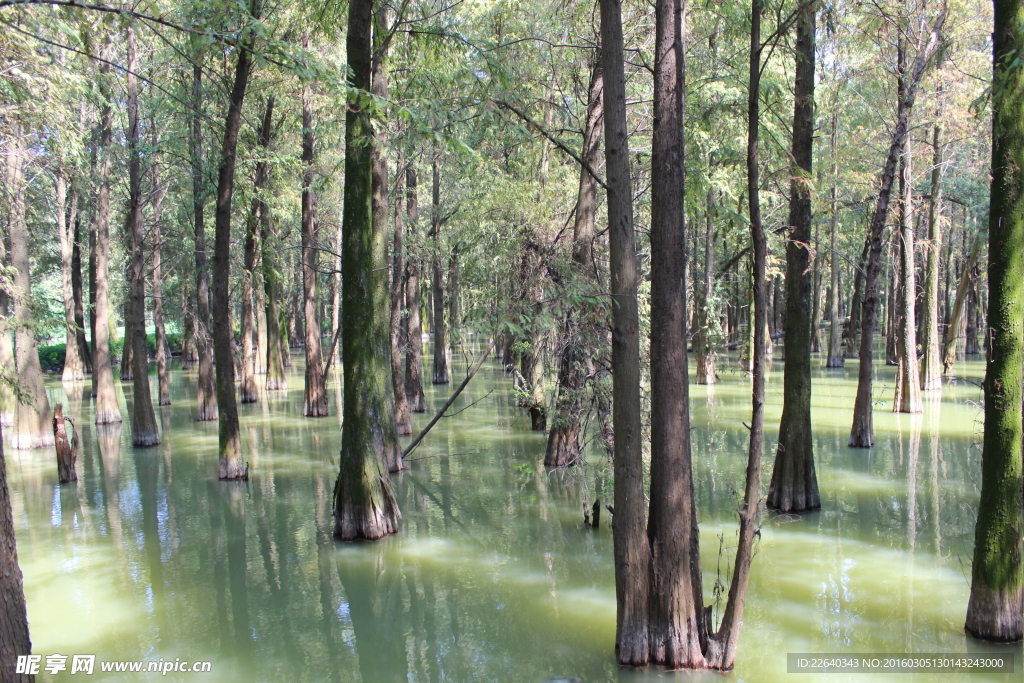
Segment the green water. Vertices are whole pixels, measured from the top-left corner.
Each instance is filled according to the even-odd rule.
[[[582,528],[583,502],[610,495],[600,466],[544,472],[544,435],[533,434],[494,363],[487,364],[454,407],[470,408],[438,424],[394,482],[403,517],[400,534],[375,543],[338,544],[331,537],[331,499],[339,449],[338,376],[331,377],[331,417],[313,420],[301,417],[301,360],[296,358],[288,391],[263,395],[259,404],[240,406],[243,445],[252,469],[248,484],[217,481],[217,424],[195,422],[195,373],[172,373],[172,406],[159,409],[164,444],[154,449],[132,449],[130,437],[130,384],[122,383],[125,426],[96,428],[82,388],[49,384],[51,402],[63,401],[81,431],[80,481],[59,487],[53,451],[6,451],[34,653],[97,654],[99,660],[211,660],[212,674],[170,674],[166,679],[234,681],[539,681],[565,675],[583,680],[721,680],[721,675],[619,670],[614,655],[615,604],[610,530]],[[963,636],[980,461],[980,361],[958,368],[970,379],[927,399],[924,416],[892,415],[892,369],[878,368],[875,448],[869,451],[846,448],[855,391],[856,362],[841,371],[815,370],[813,424],[823,512],[764,520],[735,672],[725,678],[738,681],[825,680],[960,680],[960,675],[786,674],[786,652],[992,652],[1017,656],[1017,674],[977,676],[979,680],[1020,680],[1021,648],[982,647]],[[691,387],[704,578],[709,601],[717,577],[726,585],[745,458],[750,407],[748,379],[722,359],[718,387]],[[778,362],[769,379],[765,479],[767,484],[781,407],[782,377]],[[427,387],[428,414],[412,417],[418,430],[447,397],[450,387]],[[160,680],[159,674],[120,674],[122,680]]]

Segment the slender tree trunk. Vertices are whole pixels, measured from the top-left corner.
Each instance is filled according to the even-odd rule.
[[[877,319],[877,291],[881,262],[882,240],[897,162],[903,150],[908,132],[908,121],[916,96],[917,88],[928,64],[938,45],[938,38],[948,12],[943,6],[933,24],[926,44],[919,46],[915,62],[897,109],[897,119],[892,139],[883,168],[879,191],[868,232],[870,245],[863,304],[857,393],[855,401],[853,422],[849,446],[854,447],[869,448],[873,445],[874,439],[872,415],[872,380],[873,342]]]
[[[219,479],[247,479],[249,466],[241,458],[238,416],[235,394],[235,369],[231,327],[230,270],[231,215],[238,134],[241,122],[241,110],[252,67],[251,38],[237,49],[237,59],[234,80],[229,98],[219,165],[215,220],[215,243],[213,261],[213,297],[217,314],[213,316],[214,350],[216,361],[216,384],[219,413]],[[254,20],[259,20],[260,0],[250,0],[249,11]]]
[[[7,482],[2,432],[0,427],[0,679],[14,683],[32,683],[34,676],[15,673],[18,657],[30,654],[32,649],[29,632],[25,597],[21,570],[18,561],[14,519],[9,488]]]
[[[795,106],[793,124],[792,156],[793,160],[789,220],[791,230],[787,244],[784,395],[784,402],[772,479],[766,503],[769,508],[785,512],[797,512],[816,509],[821,507],[814,461],[811,419],[811,360],[812,284],[810,274],[812,211],[810,188],[813,156],[816,2],[802,7],[796,26]]]
[[[697,291],[695,304],[697,317],[696,331],[694,335],[693,344],[696,357],[696,384],[701,385],[713,385],[717,383],[716,360],[712,336],[717,312],[714,305],[714,220],[717,209],[716,192],[715,188],[709,188],[707,193],[705,214],[704,267],[703,281]]]
[[[343,214],[343,316],[344,320],[343,419],[339,474],[334,491],[334,536],[343,540],[376,539],[396,532],[400,514],[384,464],[399,458],[388,358],[387,286],[385,273],[386,249],[386,226],[373,223],[372,199],[374,142],[367,96],[371,89],[373,0],[350,0],[347,39],[350,90],[346,109],[344,201]]]
[[[75,467],[77,458],[76,446],[68,438],[66,431],[62,404],[57,403],[54,408],[52,422],[53,433],[57,458],[58,480],[60,484],[73,482],[78,480],[77,472]]]
[[[258,136],[258,143],[265,157],[256,162],[254,185],[255,196],[253,199],[247,223],[244,250],[244,267],[242,287],[242,322],[241,327],[242,345],[241,384],[241,403],[253,403],[258,401],[258,389],[255,377],[257,350],[254,343],[254,329],[256,325],[254,309],[254,283],[259,236],[259,228],[264,214],[268,209],[262,193],[266,190],[269,176],[269,164],[267,160],[272,132],[272,121],[275,99],[273,95],[267,98],[262,121]]]
[[[11,311],[11,297],[6,287],[0,287],[0,337],[0,367],[11,369],[15,367],[11,327],[8,322],[12,320]],[[12,388],[5,382],[0,382],[0,425],[13,428],[16,399]],[[5,188],[12,188],[16,164],[15,143],[13,136],[4,145],[4,176]],[[0,268],[7,268],[9,265],[6,234],[0,234]]]
[[[210,308],[210,285],[205,238],[205,220],[204,209],[206,197],[202,128],[202,112],[203,94],[201,62],[198,58],[193,67],[193,103],[196,108],[192,118],[192,151],[193,209],[195,242],[196,294],[195,339],[199,358],[197,396],[199,421],[212,421],[218,419],[218,409],[210,335],[212,328],[212,320]]]
[[[685,5],[683,0],[657,0],[656,10],[651,206],[651,465],[650,510],[647,529],[650,545],[650,661],[674,668],[696,668],[705,666],[697,617],[703,612],[698,541],[691,455],[686,332],[685,261],[687,257],[683,223],[685,219],[685,152],[682,126],[685,116]]]
[[[320,322],[317,312],[317,272],[319,265],[319,256],[316,232],[316,197],[313,189],[315,152],[314,143],[312,101],[312,85],[308,82],[302,90],[302,152],[303,174],[301,230],[303,307],[305,342],[305,374],[303,404],[303,415],[307,417],[322,417],[328,415],[328,398],[323,370],[321,346]],[[308,35],[306,41],[308,50]]]
[[[450,354],[445,327],[445,314],[443,276],[440,251],[440,182],[438,161],[436,155],[432,162],[432,189],[431,234],[433,242],[432,274],[432,296],[433,306],[432,325],[434,337],[433,349],[434,353],[432,384],[447,384],[450,380],[448,362]]]
[[[943,373],[948,377],[953,377],[956,360],[959,360],[957,350],[964,332],[964,312],[967,295],[971,279],[970,274],[975,270],[982,243],[982,237],[980,233],[976,238],[966,261],[959,281],[952,312],[946,330],[943,357]]]
[[[605,82],[605,149],[608,204],[612,317],[612,346],[614,457],[614,495],[613,536],[617,610],[616,641],[619,663],[640,666],[646,665],[650,660],[648,599],[650,548],[645,526],[641,423],[639,329],[637,294],[639,276],[634,233],[631,174],[630,170],[620,0],[600,0],[602,60]]]
[[[917,353],[915,312],[916,292],[915,241],[913,215],[912,146],[908,138],[902,160],[900,186],[902,198],[901,202],[899,252],[901,261],[902,295],[900,301],[901,310],[899,318],[898,345],[898,365],[895,398],[893,408],[894,412],[921,413],[923,409],[921,394],[920,375]]]
[[[392,272],[390,294],[390,343],[391,377],[396,406],[395,410],[397,433],[401,435],[407,435],[412,433],[402,362],[404,358],[401,336],[402,328],[402,312],[404,301],[404,284],[403,277],[405,270],[403,247],[405,208],[405,194],[400,190],[395,193],[394,229],[392,247]],[[404,160],[400,154],[396,163],[396,175],[401,177]]]
[[[987,332],[992,344],[984,381],[985,417],[982,458],[982,483],[978,509],[971,589],[965,628],[976,639],[1006,642],[1020,641],[1024,635],[1024,573],[1024,501],[1022,449],[1022,361],[1024,357],[1024,152],[1024,74],[1012,60],[1024,50],[1024,4],[1010,0],[995,0],[992,178],[989,218],[989,261],[988,276],[990,299]]]
[[[55,172],[55,180],[56,220],[60,245],[62,284],[62,291],[64,300],[66,341],[64,366],[61,381],[68,382],[84,381],[85,373],[78,346],[78,332],[75,320],[75,300],[72,281],[73,261],[72,257],[74,237],[72,232],[75,221],[74,214],[77,208],[77,193],[72,186],[70,202],[68,196],[68,180],[63,170],[58,168]]]
[[[32,449],[54,445],[51,423],[51,411],[43,380],[42,368],[39,362],[31,304],[31,287],[28,227],[26,217],[26,185],[24,175],[25,153],[23,124],[16,123],[8,145],[9,167],[7,191],[10,197],[9,226],[11,257],[10,265],[13,272],[11,296],[14,304],[14,356],[17,382],[22,393],[14,408],[14,430],[11,445],[16,449]]]
[[[97,176],[98,189],[97,193],[95,233],[95,266],[93,270],[95,292],[92,321],[93,357],[93,377],[95,385],[95,421],[97,425],[120,423],[122,418],[117,402],[111,364],[109,328],[108,321],[110,313],[109,288],[110,206],[110,168],[113,153],[110,149],[113,121],[108,65],[101,63],[98,84],[102,101],[100,112],[100,124],[98,148],[99,164]],[[103,52],[109,52],[108,46]]]
[[[866,268],[870,245],[870,234],[868,234],[859,259],[854,270],[854,285],[849,307],[849,318],[843,332],[844,342],[844,358],[857,358],[859,354],[860,333],[862,325],[863,294]]]
[[[168,189],[161,182],[158,164],[155,160],[152,164],[153,186],[153,223],[152,234],[153,246],[152,269],[154,305],[153,313],[156,347],[156,362],[158,378],[158,406],[171,405],[169,385],[168,364],[170,355],[166,333],[165,321],[162,264],[162,203]],[[157,147],[157,138],[155,116],[152,122],[153,139],[152,144],[155,150]]]
[[[89,290],[89,327],[91,344],[90,348],[91,356],[90,363],[94,369],[91,378],[92,391],[91,396],[94,400],[98,395],[98,371],[95,365],[96,347],[98,340],[96,333],[97,307],[97,285],[98,251],[97,243],[99,219],[99,170],[95,160],[96,154],[93,152],[92,169],[97,180],[97,188],[94,200],[96,207],[90,220],[89,233],[89,253],[88,268]],[[99,144],[100,133],[97,129],[97,148]]]
[[[831,268],[830,301],[830,331],[826,367],[831,368],[844,368],[845,361],[842,349],[842,337],[840,317],[840,275],[841,263],[838,252],[838,179],[839,175],[837,146],[838,142],[838,105],[833,113],[832,122],[831,150],[833,163],[832,170],[832,183],[830,199],[830,264]]]
[[[266,348],[267,367],[266,380],[266,389],[271,391],[287,390],[287,381],[285,373],[284,360],[287,350],[281,325],[283,314],[282,308],[283,290],[282,263],[277,252],[279,244],[277,232],[272,217],[265,211],[260,219],[263,278],[267,335]]]
[[[417,413],[426,412],[426,408],[422,380],[422,344],[420,276],[421,262],[419,258],[411,255],[406,261],[406,304],[408,308],[408,343],[406,355],[405,389],[410,410]],[[417,176],[415,168],[411,161],[405,173],[409,234],[414,242],[419,243],[419,211],[417,187]]]
[[[74,300],[74,317],[78,348],[81,364],[86,374],[92,374],[92,360],[90,348],[85,336],[85,310],[83,294],[81,244],[81,213],[77,208],[77,191],[72,185],[72,192],[73,198],[72,205],[74,209],[72,255],[71,266],[72,293]]]
[[[132,300],[130,288],[132,275],[130,258],[124,279],[129,283],[129,292],[123,303],[122,317],[123,321],[122,355],[121,357],[119,379],[124,382],[132,382],[134,378],[132,331],[134,327]],[[125,246],[125,251],[130,255],[132,251],[131,234],[130,230],[126,230],[126,235],[128,242]],[[116,340],[116,328],[110,332]]]
[[[966,300],[967,310],[964,350],[965,356],[972,356],[980,354],[980,346],[978,338],[978,329],[984,316],[980,310],[978,278],[980,269],[976,268],[969,272],[970,278]]]
[[[129,194],[127,228],[131,238],[130,287],[131,327],[126,319],[125,345],[132,344],[133,368],[133,394],[132,439],[134,447],[149,447],[160,444],[160,435],[155,416],[151,395],[148,368],[148,351],[145,318],[145,228],[143,224],[142,205],[140,134],[138,107],[138,82],[136,72],[137,65],[134,30],[130,25],[127,32],[127,81]]]
[[[942,389],[942,368],[940,359],[939,306],[939,261],[942,245],[941,217],[942,205],[942,148],[941,125],[937,120],[933,128],[933,165],[931,175],[931,196],[929,210],[926,270],[924,292],[925,296],[924,313],[921,323],[923,354],[921,368],[921,388],[927,391]]]
[[[584,306],[579,310],[568,308],[562,321],[557,397],[553,424],[548,438],[544,464],[548,467],[560,467],[576,464],[580,458],[579,436],[582,427],[583,395],[586,385],[589,346],[598,340],[597,313],[592,306]],[[599,49],[591,68],[586,120],[583,141],[583,159],[588,167],[581,167],[574,227],[573,276],[594,289],[596,295],[597,285],[593,273],[591,244],[595,233],[598,182],[586,168],[596,169],[599,165],[601,149],[600,144],[604,117],[603,100],[604,80]]]

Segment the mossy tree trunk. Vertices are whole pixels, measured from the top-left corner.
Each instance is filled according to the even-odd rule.
[[[793,123],[792,156],[794,167],[791,172],[789,223],[791,229],[787,243],[784,390],[784,401],[773,473],[766,503],[769,508],[785,512],[797,512],[816,509],[821,506],[814,462],[811,420],[811,362],[812,284],[810,272],[812,213],[811,185],[813,152],[816,3],[811,3],[801,12],[796,24],[795,102]]]
[[[16,683],[31,683],[33,676],[15,673],[18,656],[30,654],[32,649],[30,641],[22,573],[18,562],[17,547],[11,499],[6,476],[6,466],[3,447],[2,428],[0,426],[0,680]]]
[[[1024,355],[1024,74],[1014,59],[1024,51],[1024,6],[1018,0],[994,0],[995,15],[994,46],[992,179],[989,218],[989,263],[988,274],[990,298],[987,332],[992,344],[984,381],[985,417],[982,458],[982,484],[977,518],[970,599],[967,607],[966,631],[978,639],[1006,642],[1019,641],[1024,635],[1024,563],[1024,498],[1022,451],[1022,359]]]
[[[931,174],[931,194],[928,221],[927,255],[924,292],[925,298],[921,323],[923,353],[921,365],[921,386],[924,391],[940,390],[942,385],[942,369],[940,356],[939,309],[939,262],[942,246],[941,214],[942,210],[942,126],[937,120],[933,127],[933,164]]]
[[[403,276],[405,272],[404,254],[403,247],[405,208],[405,193],[399,190],[395,194],[394,228],[392,244],[392,270],[390,293],[390,316],[389,323],[391,378],[395,401],[396,426],[398,435],[407,435],[412,433],[403,367],[404,354],[402,344],[402,314],[405,293]],[[399,155],[396,165],[396,175],[402,177],[403,156]]]
[[[85,310],[83,293],[81,243],[81,212],[75,209],[73,222],[72,263],[71,275],[72,279],[72,293],[74,300],[74,316],[77,338],[77,345],[83,369],[86,374],[92,374],[92,357],[89,344],[86,339]],[[71,192],[73,196],[79,194],[73,183]]]
[[[248,478],[248,466],[241,457],[238,415],[235,393],[235,367],[231,323],[230,268],[231,217],[237,146],[243,102],[252,68],[253,37],[248,35],[237,49],[237,59],[232,88],[230,92],[219,163],[215,218],[215,240],[213,262],[213,297],[217,314],[213,316],[214,352],[216,360],[216,385],[219,414],[219,478],[232,480]],[[262,0],[249,0],[248,12],[253,20],[259,20]]]
[[[909,135],[902,159],[899,185],[901,194],[899,248],[901,287],[900,312],[898,317],[897,346],[898,367],[893,412],[918,413],[923,412],[921,392],[919,364],[917,355],[915,309],[917,287],[916,286],[915,243],[913,212],[912,144]]]
[[[127,229],[130,235],[131,258],[129,269],[131,319],[126,321],[125,345],[131,344],[133,361],[133,395],[132,440],[134,447],[148,447],[158,445],[161,440],[155,416],[151,394],[148,369],[148,351],[145,318],[145,294],[146,276],[145,237],[146,227],[143,222],[141,177],[140,124],[138,112],[138,79],[136,73],[137,60],[134,30],[130,25],[127,31],[127,80],[129,200],[128,204]]]
[[[405,299],[408,310],[407,324],[408,332],[408,342],[405,367],[405,389],[410,411],[419,413],[426,411],[422,377],[422,338],[420,281],[421,263],[418,251],[415,255],[410,248],[410,255],[406,260]],[[419,211],[417,185],[417,174],[411,159],[405,173],[408,227],[412,243],[419,245]]]
[[[386,268],[386,226],[374,224],[372,207],[373,161],[375,142],[368,106],[371,83],[373,0],[350,0],[347,39],[350,87],[346,111],[343,229],[343,420],[339,475],[334,488],[334,535],[341,540],[376,539],[396,532],[400,515],[386,470],[387,464],[400,458],[396,431],[388,354],[388,294]]]
[[[205,236],[205,217],[206,187],[202,141],[202,112],[203,94],[201,57],[197,57],[193,67],[193,85],[192,92],[194,111],[192,121],[192,156],[193,212],[195,242],[196,296],[195,337],[198,356],[198,375],[197,396],[199,421],[212,421],[218,419],[218,408],[215,383],[211,342],[212,320],[210,306],[210,285]]]
[[[448,363],[450,352],[446,335],[443,272],[440,249],[440,227],[442,223],[440,200],[440,176],[438,160],[436,154],[432,162],[432,184],[431,231],[432,243],[432,329],[434,337],[433,342],[433,361],[432,384],[446,384],[450,382]]]

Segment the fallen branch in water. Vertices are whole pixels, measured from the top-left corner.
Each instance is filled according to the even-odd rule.
[[[494,348],[493,338],[488,347],[478,360],[476,364],[460,385],[450,397],[441,409],[428,424],[412,441],[409,445],[402,453],[402,459],[405,459],[415,448],[430,430],[444,415],[478,371],[486,359]]]

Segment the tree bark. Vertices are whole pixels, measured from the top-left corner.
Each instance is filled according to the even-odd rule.
[[[72,273],[73,261],[72,257],[74,237],[72,232],[75,221],[74,215],[77,209],[77,193],[72,186],[70,199],[68,195],[69,180],[62,169],[58,168],[54,173],[56,213],[56,220],[60,246],[62,283],[62,292],[64,300],[66,342],[65,347],[65,359],[62,377],[63,382],[76,382],[85,380],[85,372],[78,346],[78,332],[75,319],[75,300],[72,281]]]
[[[394,416],[393,393],[389,383],[387,302],[385,226],[373,222],[372,200],[374,141],[368,104],[371,81],[373,0],[350,0],[347,39],[350,90],[346,109],[344,202],[343,211],[343,359],[343,419],[339,474],[334,491],[334,536],[343,540],[376,539],[396,532],[400,514],[384,465],[400,458]]]
[[[964,266],[957,289],[953,309],[946,330],[943,357],[943,373],[948,377],[953,377],[955,364],[958,359],[957,347],[964,332],[964,311],[968,290],[971,280],[971,273],[976,269],[982,243],[982,236],[978,233]]]
[[[77,456],[75,449],[68,437],[66,431],[62,404],[58,403],[54,408],[52,423],[58,469],[58,479],[60,484],[72,482],[78,479],[75,467]]]
[[[614,482],[613,548],[617,601],[616,644],[620,664],[645,666],[650,660],[648,599],[650,548],[645,526],[641,423],[639,329],[637,294],[639,276],[635,244],[623,56],[623,39],[620,0],[599,0],[602,58],[605,82],[605,145],[609,230],[612,324],[613,426],[615,437],[613,462]]]
[[[585,304],[578,310],[568,307],[562,320],[557,395],[553,423],[548,438],[544,463],[548,467],[561,467],[576,464],[581,459],[579,435],[582,428],[583,394],[586,385],[589,347],[598,340],[599,331],[595,320],[597,313],[594,307]],[[587,166],[581,166],[574,225],[573,276],[587,291],[593,289],[596,295],[597,287],[593,272],[591,246],[595,233],[598,181],[586,168],[596,169],[600,161],[601,148],[600,143],[604,118],[603,97],[604,83],[601,54],[598,49],[591,67],[586,119],[583,137],[582,157]]]
[[[231,327],[230,268],[231,215],[238,134],[241,122],[241,111],[252,67],[252,39],[248,38],[237,49],[237,59],[233,84],[229,98],[219,165],[215,218],[215,241],[213,261],[213,297],[216,313],[213,317],[214,351],[216,362],[216,384],[219,413],[219,479],[248,479],[248,464],[241,458],[238,416],[235,394],[235,369]],[[260,0],[250,0],[249,11],[253,20],[259,20]]]
[[[436,156],[432,161],[432,192],[431,235],[433,242],[432,275],[432,288],[433,316],[432,325],[434,337],[433,344],[433,363],[432,384],[447,384],[450,380],[448,365],[450,352],[446,336],[443,276],[441,261],[439,232],[441,223],[440,206],[440,181],[438,160]]]
[[[153,246],[152,269],[154,305],[153,311],[156,347],[156,360],[158,379],[158,406],[171,405],[169,385],[168,366],[170,358],[165,323],[162,265],[162,203],[168,188],[161,184],[158,164],[154,159],[152,163],[153,185],[153,225],[152,232]],[[157,138],[155,118],[152,122],[153,136],[153,148],[157,149]]]
[[[72,184],[72,207],[74,211],[73,230],[71,270],[72,292],[74,300],[74,317],[78,348],[81,365],[86,374],[92,374],[92,355],[85,334],[85,310],[83,293],[81,245],[81,213],[77,208],[77,190]]]
[[[821,508],[813,452],[813,439],[811,423],[811,361],[812,285],[810,273],[812,215],[811,183],[813,154],[816,3],[812,2],[801,7],[796,25],[796,57],[792,151],[793,162],[789,218],[791,229],[787,243],[784,390],[784,400],[774,467],[766,503],[769,508],[785,512],[798,512]]]
[[[12,319],[10,294],[5,287],[0,287],[0,337],[0,367],[11,369],[15,368],[12,332],[9,324]],[[0,426],[13,427],[16,400],[13,389],[5,382],[0,382]],[[9,188],[13,187],[13,181],[16,155],[13,135],[4,146],[4,175],[5,187]],[[7,268],[9,265],[6,235],[0,235],[0,268]]]
[[[712,333],[717,327],[715,320],[717,314],[714,303],[714,221],[717,208],[716,189],[708,188],[705,212],[704,266],[703,282],[696,289],[695,303],[697,318],[696,329],[693,339],[693,346],[696,358],[696,384],[701,385],[713,385],[717,383],[716,362]]]
[[[134,327],[131,287],[132,277],[131,265],[132,241],[131,231],[126,229],[125,234],[127,241],[125,245],[125,250],[129,255],[128,267],[125,273],[125,278],[129,285],[129,292],[124,301],[122,310],[123,324],[122,353],[119,371],[119,379],[124,382],[132,382],[134,378],[133,363],[133,354],[132,331]],[[112,330],[111,334],[116,337],[116,330]]]
[[[28,655],[32,650],[28,626],[26,604],[21,571],[18,560],[14,521],[9,488],[7,482],[2,433],[0,426],[0,679],[14,683],[31,683],[35,677],[15,673],[18,656]]]
[[[942,132],[941,125],[937,119],[933,127],[933,165],[931,173],[931,196],[929,209],[926,272],[924,290],[925,297],[924,312],[921,323],[923,354],[921,366],[921,386],[924,391],[940,390],[942,385],[942,369],[940,357],[939,308],[939,262],[942,246],[941,214],[942,210]]]
[[[872,414],[872,382],[873,340],[877,321],[878,279],[880,273],[882,240],[897,162],[903,150],[908,132],[908,121],[916,96],[917,88],[928,64],[938,45],[938,38],[948,11],[943,7],[932,25],[926,44],[919,46],[914,65],[897,107],[897,119],[892,139],[883,168],[879,189],[869,229],[869,252],[862,315],[857,393],[855,401],[853,422],[849,444],[851,447],[870,448],[874,440]]]
[[[197,394],[199,422],[218,420],[218,409],[210,335],[212,328],[212,320],[210,308],[210,285],[205,238],[205,218],[204,209],[206,198],[202,128],[202,111],[203,95],[201,59],[197,57],[193,70],[193,87],[192,91],[194,111],[192,119],[192,152],[193,208],[195,241],[196,297],[195,336],[197,351],[199,357]]]
[[[256,273],[256,262],[259,245],[259,227],[268,208],[262,193],[266,190],[269,178],[269,165],[268,160],[272,131],[272,121],[275,98],[271,94],[265,103],[264,114],[258,136],[258,144],[264,156],[256,162],[254,182],[254,195],[247,223],[244,250],[244,267],[242,289],[242,316],[241,327],[242,345],[241,384],[241,403],[253,403],[258,401],[258,389],[256,381],[257,351],[263,351],[253,342],[256,323],[254,307],[254,281]]]
[[[410,251],[410,256],[406,261],[405,298],[408,309],[408,342],[405,367],[405,389],[410,410],[417,413],[426,412],[426,408],[422,380],[422,341],[420,281],[421,261],[417,254],[413,255]],[[419,211],[417,187],[417,173],[411,160],[405,172],[408,223],[411,241],[419,244]]]
[[[994,43],[992,180],[989,219],[989,260],[988,277],[990,296],[987,332],[992,344],[984,381],[985,417],[982,457],[982,482],[978,510],[971,587],[965,629],[976,639],[1004,642],[1020,641],[1024,634],[1024,566],[1024,499],[1022,449],[1022,359],[1024,355],[1024,154],[1024,75],[1014,60],[1024,49],[1024,5],[1013,0],[995,0]]]
[[[100,125],[98,146],[99,164],[97,175],[98,185],[96,211],[94,288],[95,294],[92,320],[93,358],[93,377],[95,385],[95,424],[100,425],[118,423],[123,420],[116,399],[111,361],[108,319],[110,314],[109,286],[110,208],[110,170],[113,153],[110,149],[113,131],[112,98],[109,82],[109,66],[101,63],[98,85],[102,102],[100,112]],[[109,53],[109,47],[105,47],[103,51]]]
[[[14,409],[14,431],[11,445],[16,449],[30,449],[52,446],[54,442],[50,423],[51,411],[44,384],[42,369],[39,361],[31,303],[31,264],[28,251],[29,237],[26,216],[26,185],[24,177],[25,154],[23,124],[16,123],[9,144],[10,183],[6,188],[10,194],[9,229],[13,282],[15,355],[16,376],[22,394]]]
[[[405,270],[403,247],[405,208],[405,194],[399,190],[395,195],[394,229],[392,247],[392,272],[390,294],[390,343],[391,377],[395,401],[396,426],[398,435],[407,435],[412,433],[402,362],[404,357],[401,335],[402,331],[402,312],[404,300],[404,284],[403,277]],[[396,165],[396,175],[401,177],[404,160],[400,153]]]
[[[307,417],[322,417],[328,415],[328,399],[322,361],[320,322],[317,309],[317,273],[319,261],[316,218],[316,198],[313,187],[315,150],[314,143],[312,100],[312,84],[306,83],[302,92],[302,152],[303,174],[301,229],[303,307],[305,342],[305,375],[303,401],[303,415]],[[308,50],[308,34],[305,43]]]
[[[831,368],[842,368],[846,364],[842,348],[842,335],[840,317],[840,273],[841,263],[838,252],[838,184],[839,172],[838,139],[838,103],[832,117],[831,151],[832,157],[832,184],[830,198],[830,268],[831,272],[830,295],[830,328],[826,367]]]
[[[902,158],[900,184],[901,200],[899,250],[901,262],[901,290],[898,341],[898,366],[895,396],[893,407],[894,412],[918,413],[923,412],[919,366],[917,354],[915,313],[916,291],[915,241],[913,215],[912,146],[908,138]]]
[[[150,389],[148,366],[148,351],[145,318],[145,228],[143,224],[142,207],[140,134],[138,108],[138,79],[136,73],[135,33],[130,25],[127,31],[127,83],[129,200],[128,205],[127,228],[131,238],[130,287],[131,324],[130,332],[127,319],[125,345],[132,344],[133,370],[133,394],[132,439],[134,447],[151,447],[159,444],[161,439],[155,416]]]

